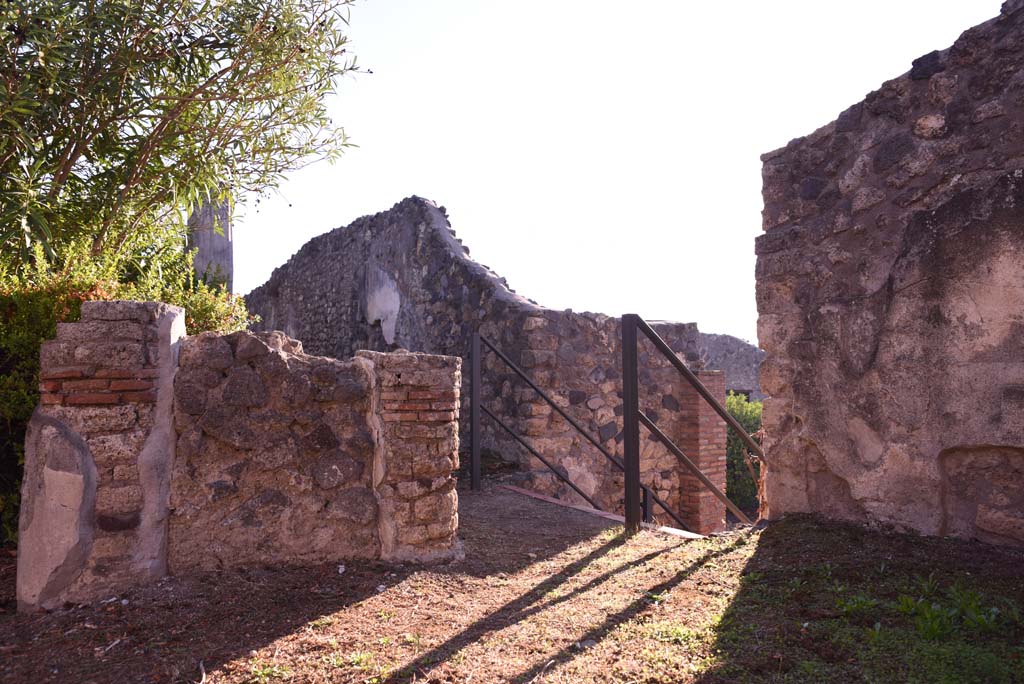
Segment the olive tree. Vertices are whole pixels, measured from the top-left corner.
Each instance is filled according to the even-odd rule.
[[[335,156],[347,145],[343,130],[331,122],[323,101],[343,74],[359,69],[346,50],[349,0],[0,0],[0,248],[8,265],[29,260],[41,253],[53,260],[67,244],[86,244],[93,254],[139,248],[138,235],[148,240],[177,227],[182,233],[188,212],[201,201],[272,188],[286,172],[315,159]]]

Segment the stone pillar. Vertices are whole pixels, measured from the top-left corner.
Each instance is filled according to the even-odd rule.
[[[726,490],[726,425],[713,408],[686,382],[681,390],[680,412],[687,424],[677,443],[686,454],[722,492]],[[681,511],[683,519],[693,531],[703,534],[708,534],[725,530],[726,506],[684,466],[679,465],[682,495]],[[724,372],[703,370],[695,372],[714,397],[724,405],[726,396]]]
[[[171,419],[172,388],[179,343],[185,332],[183,310],[165,304],[116,301],[83,303],[80,322],[58,324],[56,340],[41,345],[41,403],[28,426],[19,531],[17,595],[21,609],[55,608],[67,601],[90,600],[164,575],[170,464],[174,453],[174,435]]]
[[[189,235],[189,248],[197,250],[194,260],[194,269],[200,278],[207,277],[214,279],[222,279],[226,284],[228,291],[233,291],[233,238],[231,218],[231,207],[229,201],[213,202],[207,201],[193,211],[188,221]]]
[[[378,417],[378,449],[374,470],[374,484],[380,508],[379,525],[382,559],[397,561],[412,560],[425,561],[462,556],[461,545],[456,536],[458,521],[455,471],[458,467],[458,424],[461,358],[411,353],[384,353],[361,351],[355,355],[373,362],[377,378],[376,410]]]

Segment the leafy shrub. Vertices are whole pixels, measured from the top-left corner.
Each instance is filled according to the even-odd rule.
[[[727,475],[726,494],[736,505],[745,510],[757,509],[758,504],[758,493],[757,484],[750,474],[747,464],[746,447],[733,430],[729,427],[727,441]],[[726,409],[741,424],[748,434],[752,434],[760,430],[762,417],[762,403],[758,401],[749,401],[745,395],[730,392],[726,399]],[[759,473],[757,466],[755,466],[755,473]]]
[[[184,252],[179,241],[178,249],[133,256],[127,260],[110,256],[98,258],[90,257],[84,244],[66,252],[58,266],[51,266],[41,257],[15,270],[5,270],[0,264],[0,543],[16,540],[17,510],[24,455],[23,446],[27,424],[38,402],[40,344],[55,336],[57,322],[78,320],[82,301],[115,299],[156,300],[186,307],[186,329],[192,334],[208,330],[228,332],[245,328],[251,320],[242,299],[227,292],[220,286],[206,284],[192,276],[192,255]]]

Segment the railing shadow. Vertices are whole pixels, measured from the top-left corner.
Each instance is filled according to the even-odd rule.
[[[667,552],[670,549],[661,549],[624,563],[595,577],[566,593],[543,600],[550,592],[586,569],[592,563],[606,555],[613,549],[623,544],[628,537],[622,532],[581,558],[566,566],[560,572],[537,584],[531,590],[499,609],[478,620],[456,635],[418,657],[394,675],[385,680],[385,684],[395,684],[407,680],[410,675],[431,664],[450,658],[488,633],[523,621],[538,613],[568,601],[594,588],[619,573],[644,564]]]
[[[619,612],[609,616],[599,625],[593,628],[579,638],[576,643],[590,641],[598,642],[621,625],[635,618],[649,606],[647,598],[641,597]],[[738,540],[726,547],[705,553],[671,578],[647,590],[647,594],[660,594],[669,591],[683,582],[705,565],[716,558],[731,553],[743,542]],[[551,658],[546,658],[532,667],[508,680],[520,684],[535,681],[541,673],[572,660],[579,652],[567,647]],[[621,571],[627,567],[646,562],[660,553],[654,552],[619,568],[615,572]]]

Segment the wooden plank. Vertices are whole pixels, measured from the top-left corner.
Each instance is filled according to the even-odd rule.
[[[625,520],[623,516],[580,505],[574,504],[522,488],[509,485],[496,485],[499,488],[549,503],[572,509],[625,525]],[[687,539],[704,539],[706,536],[675,528],[655,525],[643,522],[642,528]]]

